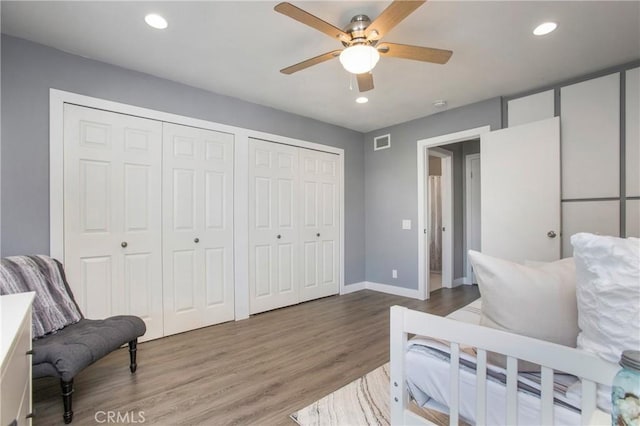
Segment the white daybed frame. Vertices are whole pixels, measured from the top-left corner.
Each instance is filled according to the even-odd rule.
[[[460,344],[477,348],[476,423],[483,426],[486,422],[486,361],[487,351],[507,355],[506,410],[507,425],[517,425],[517,360],[521,359],[541,365],[541,380],[542,424],[553,425],[553,370],[558,370],[582,378],[581,424],[588,424],[596,408],[596,383],[610,386],[619,367],[584,351],[498,330],[432,315],[393,305],[391,309],[390,334],[390,389],[391,425],[430,424],[427,420],[410,411],[408,407],[410,403],[406,383],[405,357],[408,345],[408,334],[414,334],[450,342],[451,363],[450,400],[450,425],[458,425],[459,415],[459,362]]]

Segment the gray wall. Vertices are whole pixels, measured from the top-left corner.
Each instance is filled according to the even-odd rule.
[[[2,255],[49,253],[49,89],[53,88],[143,107],[324,144],[345,149],[345,259],[345,283],[361,282],[365,279],[364,224],[364,159],[361,133],[322,122],[205,91],[181,84],[77,56],[2,34],[1,65],[2,117],[1,176],[1,233]]]
[[[486,125],[490,125],[492,130],[501,128],[501,101],[500,97],[442,112],[437,114],[367,133],[364,141],[365,161],[366,245],[366,281],[394,285],[405,288],[418,289],[418,240],[416,228],[417,224],[417,141],[432,137]],[[391,138],[391,148],[383,150],[373,151],[373,138],[388,133]],[[412,230],[401,230],[401,219],[410,219],[412,223]],[[463,210],[454,208],[454,222],[461,223]],[[454,245],[454,251],[461,253],[463,240],[458,239]],[[391,279],[391,269],[398,269],[398,279]],[[462,263],[457,263],[454,270],[462,271]]]

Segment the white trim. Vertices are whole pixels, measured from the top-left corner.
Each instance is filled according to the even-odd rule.
[[[344,295],[363,290],[369,290],[387,294],[395,295],[405,297],[421,300],[425,299],[420,298],[419,291],[415,289],[409,289],[386,284],[364,281],[346,285],[339,295]]]
[[[64,233],[63,156],[64,136],[63,132],[64,104],[68,103],[161,121],[233,134],[234,138],[234,189],[238,191],[234,199],[234,237],[238,238],[234,243],[235,299],[236,320],[247,318],[249,310],[248,253],[248,157],[248,138],[258,139],[336,154],[339,156],[339,172],[341,177],[340,220],[340,242],[339,283],[340,295],[344,291],[345,263],[344,239],[345,235],[344,158],[344,149],[248,129],[213,122],[97,98],[51,88],[50,95],[50,254],[64,263]]]
[[[421,300],[425,300],[420,297],[419,289],[409,289],[386,284],[371,282],[366,282],[366,289],[388,294],[411,298]]]
[[[464,247],[463,262],[465,266],[465,275],[470,284],[473,279],[473,275],[471,265],[467,258],[466,253],[468,254],[470,237],[470,229],[468,225],[471,221],[471,210],[468,202],[471,198],[470,171],[470,162],[474,159],[480,159],[480,153],[475,153],[473,154],[469,154],[465,156],[465,234]]]
[[[385,134],[387,135],[381,135],[374,138],[374,151],[381,150],[385,149],[390,148],[391,143],[390,138],[390,134]],[[380,147],[377,146],[377,141],[380,139],[384,139],[382,138],[387,138],[388,144],[384,146]]]
[[[366,285],[368,284],[364,281],[360,282],[359,282],[346,285],[341,289],[340,295],[344,295],[363,290],[367,289]]]
[[[467,277],[461,277],[453,280],[452,285],[452,287],[457,287],[457,286],[470,284],[469,279],[468,281]]]
[[[64,196],[63,192],[64,184],[63,180],[64,172],[64,153],[63,149],[64,137],[64,125],[63,121],[64,113],[64,103],[59,99],[59,95],[50,90],[50,121],[49,125],[50,133],[50,144],[49,148],[50,152],[49,169],[50,177],[49,181],[50,191],[49,199],[50,207],[50,256],[64,263]]]
[[[425,250],[424,231],[425,227],[424,220],[424,190],[425,162],[425,152],[426,148],[478,138],[483,134],[490,131],[490,125],[480,127],[421,140],[417,140],[417,191],[418,225],[416,230],[418,241],[418,291],[422,300],[430,298],[425,277],[427,277],[425,266]]]
[[[250,136],[245,132],[239,131],[234,137],[234,223],[239,224],[246,224],[246,226],[235,226],[234,231],[234,270],[235,278],[234,287],[235,321],[249,318],[249,296],[250,292],[249,283],[249,204],[248,189],[249,182],[248,178],[249,162],[248,141]]]

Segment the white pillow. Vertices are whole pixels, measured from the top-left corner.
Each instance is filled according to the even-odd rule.
[[[587,233],[578,233],[571,237],[576,265],[577,295],[580,333],[578,337],[578,348],[593,352],[608,361],[617,363],[623,350],[628,349],[640,350],[640,238],[621,238],[595,235]]]
[[[572,347],[576,347],[576,340],[579,330],[575,286],[575,266],[572,258],[562,260],[532,267],[493,257],[469,250],[469,258],[477,278],[482,301],[481,325],[503,330]],[[532,371],[531,364],[526,367],[521,362],[520,371]]]

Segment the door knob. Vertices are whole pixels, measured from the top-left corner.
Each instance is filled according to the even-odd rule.
[[[279,239],[281,239],[281,235],[279,233],[276,238]]]
[[[199,243],[200,239],[199,241],[199,238],[195,237],[197,238],[194,238],[194,243]]]
[[[557,236],[555,232],[552,230],[548,232],[547,235],[550,238],[555,238]]]
[[[122,243],[121,241],[121,246],[122,248],[126,248],[128,245],[129,244],[125,241],[123,241]]]
[[[318,233],[316,235],[317,237],[321,237],[319,236],[322,234]]]

